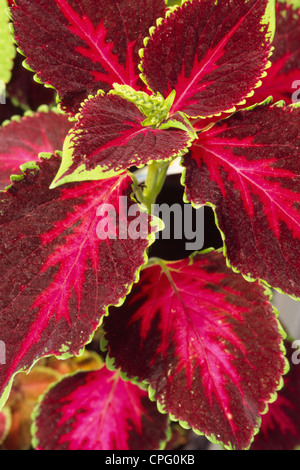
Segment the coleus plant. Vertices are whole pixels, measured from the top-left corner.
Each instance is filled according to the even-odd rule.
[[[82,354],[97,330],[102,332],[101,348],[107,364],[95,370],[72,373],[48,389],[34,413],[33,444],[38,449],[159,449],[170,436],[168,426],[171,418],[229,449],[248,449],[260,428],[261,418],[276,399],[289,366],[283,341],[285,336],[271,302],[271,287],[298,299],[300,295],[300,163],[300,109],[292,100],[292,84],[300,75],[300,19],[298,10],[287,4],[270,0],[191,0],[169,8],[163,0],[18,0],[9,2],[15,40],[25,59],[24,66],[35,72],[37,81],[57,91],[59,109],[41,108],[5,123],[1,130],[0,265],[0,338],[6,348],[6,362],[0,365],[0,403],[4,407],[16,373],[30,370],[39,359],[52,355],[64,359]],[[181,162],[186,203],[212,206],[224,244],[223,250],[206,250],[174,262],[148,257],[149,248],[162,224],[150,211],[164,183],[169,166],[179,155]],[[146,183],[139,184],[134,170],[147,165]],[[99,223],[106,224],[106,237],[99,237]],[[1,414],[3,435],[9,418]],[[114,209],[106,218],[102,207]]]

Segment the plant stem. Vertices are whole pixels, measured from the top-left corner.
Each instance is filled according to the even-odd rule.
[[[151,212],[151,208],[153,204],[155,204],[157,197],[161,191],[163,187],[167,174],[168,168],[170,164],[170,160],[166,162],[153,162],[149,164],[147,178],[146,177],[145,188],[143,194],[143,202],[146,206],[149,212]]]

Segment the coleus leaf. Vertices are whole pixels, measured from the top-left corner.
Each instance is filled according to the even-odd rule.
[[[107,349],[114,367],[119,367],[131,379],[148,382],[151,387],[151,396],[158,401],[159,409],[169,413],[185,427],[192,427],[214,441],[221,442],[228,448],[244,449],[249,447],[253,436],[257,430],[260,414],[264,412],[268,401],[274,399],[274,392],[281,384],[281,376],[285,371],[285,362],[282,351],[282,339],[272,307],[261,285],[257,282],[250,284],[227,267],[221,252],[206,252],[180,261],[166,263],[160,260],[141,272],[141,278],[120,310],[111,308],[109,316],[104,319],[105,340],[102,347]]]
[[[104,95],[100,93],[86,101],[78,117],[78,121],[69,134],[64,147],[61,167],[51,187],[55,187],[66,182],[91,180],[112,177],[132,166],[141,166],[155,160],[161,160],[170,159],[178,155],[183,155],[196,136],[190,125],[182,115],[173,116],[156,128],[142,125],[146,118],[135,104],[115,94]]]
[[[30,112],[26,112],[24,117],[16,116],[9,122],[6,122],[4,126],[0,129],[1,146],[0,151],[0,189],[2,189],[10,183],[10,175],[20,173],[20,165],[30,161],[38,160],[38,154],[42,152],[54,152],[62,149],[65,138],[72,125],[67,116],[54,109],[50,111],[47,107],[40,107],[36,113]]]
[[[171,7],[176,5],[180,6],[182,4],[182,0],[165,0],[166,3],[168,7]]]
[[[299,354],[292,347],[292,343],[286,341],[287,356],[291,358],[296,353],[297,358],[297,362],[290,361],[290,371],[284,378],[284,387],[278,393],[278,398],[274,403],[270,404],[268,413],[263,416],[260,431],[255,438],[250,450],[293,450],[300,445],[300,406],[299,402],[300,384]]]
[[[45,83],[57,88],[64,109],[73,113],[77,113],[81,103],[90,94],[95,94],[98,89],[110,90],[114,82],[130,85],[138,89],[143,87],[138,71],[139,56],[138,52],[143,44],[143,39],[148,33],[150,27],[154,25],[157,18],[164,16],[166,7],[163,0],[90,0],[83,2],[79,0],[18,0],[17,5],[12,7],[12,15],[14,22],[15,36],[30,68],[37,72],[37,76]]]
[[[246,101],[248,105],[263,102],[268,96],[273,96],[273,102],[283,100],[288,104],[299,101],[300,97],[299,88],[300,90],[300,53],[299,49],[300,35],[300,10],[295,11],[291,5],[277,1],[276,6],[276,30],[273,43],[274,51],[270,59],[272,64],[266,77],[262,79],[262,86],[257,89],[253,97]]]
[[[183,164],[186,169],[185,182],[187,199],[196,204],[210,203],[214,207],[218,225],[225,239],[224,251],[232,267],[245,275],[257,279],[262,279],[273,287],[300,298],[300,163],[299,159],[300,145],[300,108],[279,104],[272,106],[266,104],[247,111],[240,111],[228,119],[218,123],[209,130],[198,135],[198,140],[193,144],[190,154],[184,158]]]
[[[253,93],[254,88],[261,84],[260,79],[266,74],[265,69],[270,65],[268,59],[271,52],[271,42],[275,28],[275,2],[266,0],[250,0],[243,2],[239,0],[201,0],[185,1],[181,7],[169,12],[166,19],[154,30],[143,52],[141,67],[144,80],[154,92],[160,92],[165,98],[174,88],[176,96],[170,113],[181,111],[192,117],[207,117],[233,111],[236,105],[243,103],[246,97]]]
[[[47,392],[35,413],[35,425],[34,446],[39,450],[149,450],[158,449],[167,438],[168,420],[166,416],[159,413],[154,403],[149,400],[147,392],[136,385],[122,380],[118,372],[114,373],[110,371],[104,366],[100,370],[88,372],[82,372],[66,377]]]
[[[99,355],[91,351],[85,350],[82,356],[63,360],[57,359],[53,356],[43,359],[26,374],[18,374],[14,379],[13,384],[6,406],[11,412],[11,426],[5,440],[2,445],[2,450],[27,450],[31,448],[31,442],[32,438],[30,430],[32,425],[32,413],[37,404],[40,397],[46,392],[50,385],[56,382],[66,375],[79,370],[94,370],[100,368],[103,363]]]
[[[17,371],[26,370],[41,357],[52,355],[63,357],[80,354],[84,345],[90,340],[109,304],[118,305],[130,289],[132,284],[137,281],[139,267],[145,263],[145,250],[154,239],[155,224],[145,211],[138,214],[132,197],[132,179],[127,174],[111,179],[97,182],[66,186],[61,189],[50,190],[49,186],[57,172],[60,162],[59,156],[54,155],[27,166],[23,180],[15,181],[8,190],[0,193],[0,325],[1,339],[6,345],[6,364],[0,367],[0,405],[6,398],[12,378]],[[108,229],[98,227],[107,207],[117,224],[108,223]],[[139,234],[134,232],[137,220],[141,226]],[[134,213],[127,215],[127,208]]]
[[[16,52],[15,47],[13,41],[13,36],[9,28],[9,11],[8,4],[7,0],[0,0],[0,95],[5,94],[5,90],[2,87],[3,83],[6,84],[10,81],[11,75],[11,71],[13,67],[13,62]]]

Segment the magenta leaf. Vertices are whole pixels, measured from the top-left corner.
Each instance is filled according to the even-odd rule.
[[[194,1],[186,1],[182,7],[170,13],[152,34],[143,53],[142,66],[144,79],[152,90],[160,93],[165,97],[175,88],[176,96],[171,112],[182,111],[191,117],[205,117],[233,111],[235,106],[252,93],[254,88],[260,85],[260,80],[269,64],[268,60],[271,49],[270,44],[274,30],[274,2],[266,0],[249,0],[245,3],[238,0],[221,0],[217,2],[210,0]]]
[[[219,227],[225,237],[226,255],[233,268],[255,279],[262,279],[274,287],[296,297],[300,297],[300,165],[299,157],[300,147],[300,108],[281,104],[276,106],[263,105],[254,109],[237,113],[228,119],[218,123],[208,131],[201,134],[193,146],[189,155],[184,158],[183,164],[186,168],[185,182],[187,199],[198,204],[210,203],[214,207]]]
[[[158,161],[172,158],[178,155],[182,155],[187,152],[187,148],[195,137],[190,126],[179,113],[156,128],[142,125],[146,118],[135,104],[128,101],[117,95],[111,94],[105,95],[99,94],[86,101],[78,118],[78,122],[71,131],[68,138],[70,145],[64,147],[62,165],[52,187],[66,182],[91,180],[114,176],[132,166],[142,166],[154,160]]]
[[[278,398],[274,403],[270,404],[268,413],[262,416],[262,422],[259,434],[255,438],[250,450],[295,450],[295,448],[300,446],[300,405],[299,401],[300,385],[299,351],[292,347],[294,343],[285,342],[288,357],[291,358],[290,365],[290,371],[284,378],[284,387],[278,393]],[[295,342],[299,345],[299,340]]]
[[[54,155],[28,166],[23,179],[15,182],[6,192],[1,192],[0,219],[0,324],[1,340],[6,346],[6,364],[0,366],[0,392],[3,402],[7,395],[12,378],[16,372],[28,369],[38,358],[51,355],[60,356],[78,355],[90,340],[109,304],[118,305],[137,280],[139,267],[145,263],[145,251],[155,236],[149,231],[156,231],[147,213],[141,212],[138,216],[132,195],[132,179],[126,174],[112,179],[89,183],[65,186],[61,189],[49,190],[49,186],[59,168],[60,158]],[[141,228],[135,228],[136,220],[140,222]],[[132,208],[135,215],[126,213]],[[103,219],[107,211],[110,215]]]
[[[79,0],[18,0],[17,5],[12,7],[12,13],[16,40],[25,56],[28,66],[36,72],[39,79],[57,89],[64,109],[76,114],[82,101],[99,89],[106,91],[112,88],[114,82],[125,84],[138,88],[143,87],[138,71],[139,57],[138,51],[143,46],[143,38],[148,34],[149,28],[155,24],[156,19],[165,15],[165,4],[163,0],[90,0],[83,2]]]
[[[300,51],[299,47],[300,35],[300,9],[296,11],[289,4],[277,1],[276,6],[276,30],[273,43],[274,51],[270,59],[272,64],[271,68],[268,71],[267,77],[262,80],[262,86],[258,88],[254,95],[247,103],[252,104],[261,102],[271,95],[274,102],[283,100],[288,104],[300,101]]]
[[[39,450],[149,450],[158,449],[167,438],[168,420],[166,416],[159,413],[155,404],[149,400],[147,392],[136,385],[122,380],[118,372],[111,372],[104,366],[99,371],[80,372],[67,377],[52,387],[45,395],[40,405],[35,411],[35,428],[34,445]]]
[[[30,112],[26,112],[24,117],[15,116],[10,122],[3,126],[0,130],[1,147],[0,148],[0,189],[2,189],[10,183],[10,176],[13,174],[21,174],[20,165],[30,161],[38,160],[38,154],[42,152],[51,153],[62,149],[65,137],[72,126],[66,115],[61,114],[55,110],[49,111],[47,107],[41,107],[36,113]]]
[[[214,441],[223,443],[227,448],[247,449],[258,427],[260,414],[264,412],[267,402],[273,399],[275,391],[281,385],[281,376],[285,371],[285,361],[282,350],[282,338],[272,306],[259,282],[249,283],[226,267],[224,257],[219,252],[206,252],[181,261],[167,263],[158,260],[154,265],[142,271],[140,282],[135,286],[124,305],[118,309],[110,309],[109,317],[104,318],[105,342],[109,355],[128,377],[148,382],[161,410],[170,413],[173,418],[181,421],[184,427],[192,427]]]

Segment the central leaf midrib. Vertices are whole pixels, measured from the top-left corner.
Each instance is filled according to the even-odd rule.
[[[212,381],[217,395],[218,395],[220,403],[227,421],[229,424],[233,434],[235,437],[237,443],[238,441],[235,430],[232,423],[227,417],[226,408],[221,395],[219,392],[219,389],[214,379],[214,376],[211,370],[210,365],[208,358],[206,354],[206,349],[200,336],[191,319],[187,309],[174,280],[168,268],[165,263],[161,261],[159,264],[163,272],[166,276],[171,285],[172,289],[182,305],[188,323],[193,330],[195,334],[202,349],[204,358],[205,358],[206,366],[209,372],[209,375]],[[185,366],[189,365],[193,371],[193,367],[191,361]],[[189,350],[190,341],[187,341],[187,349]]]

